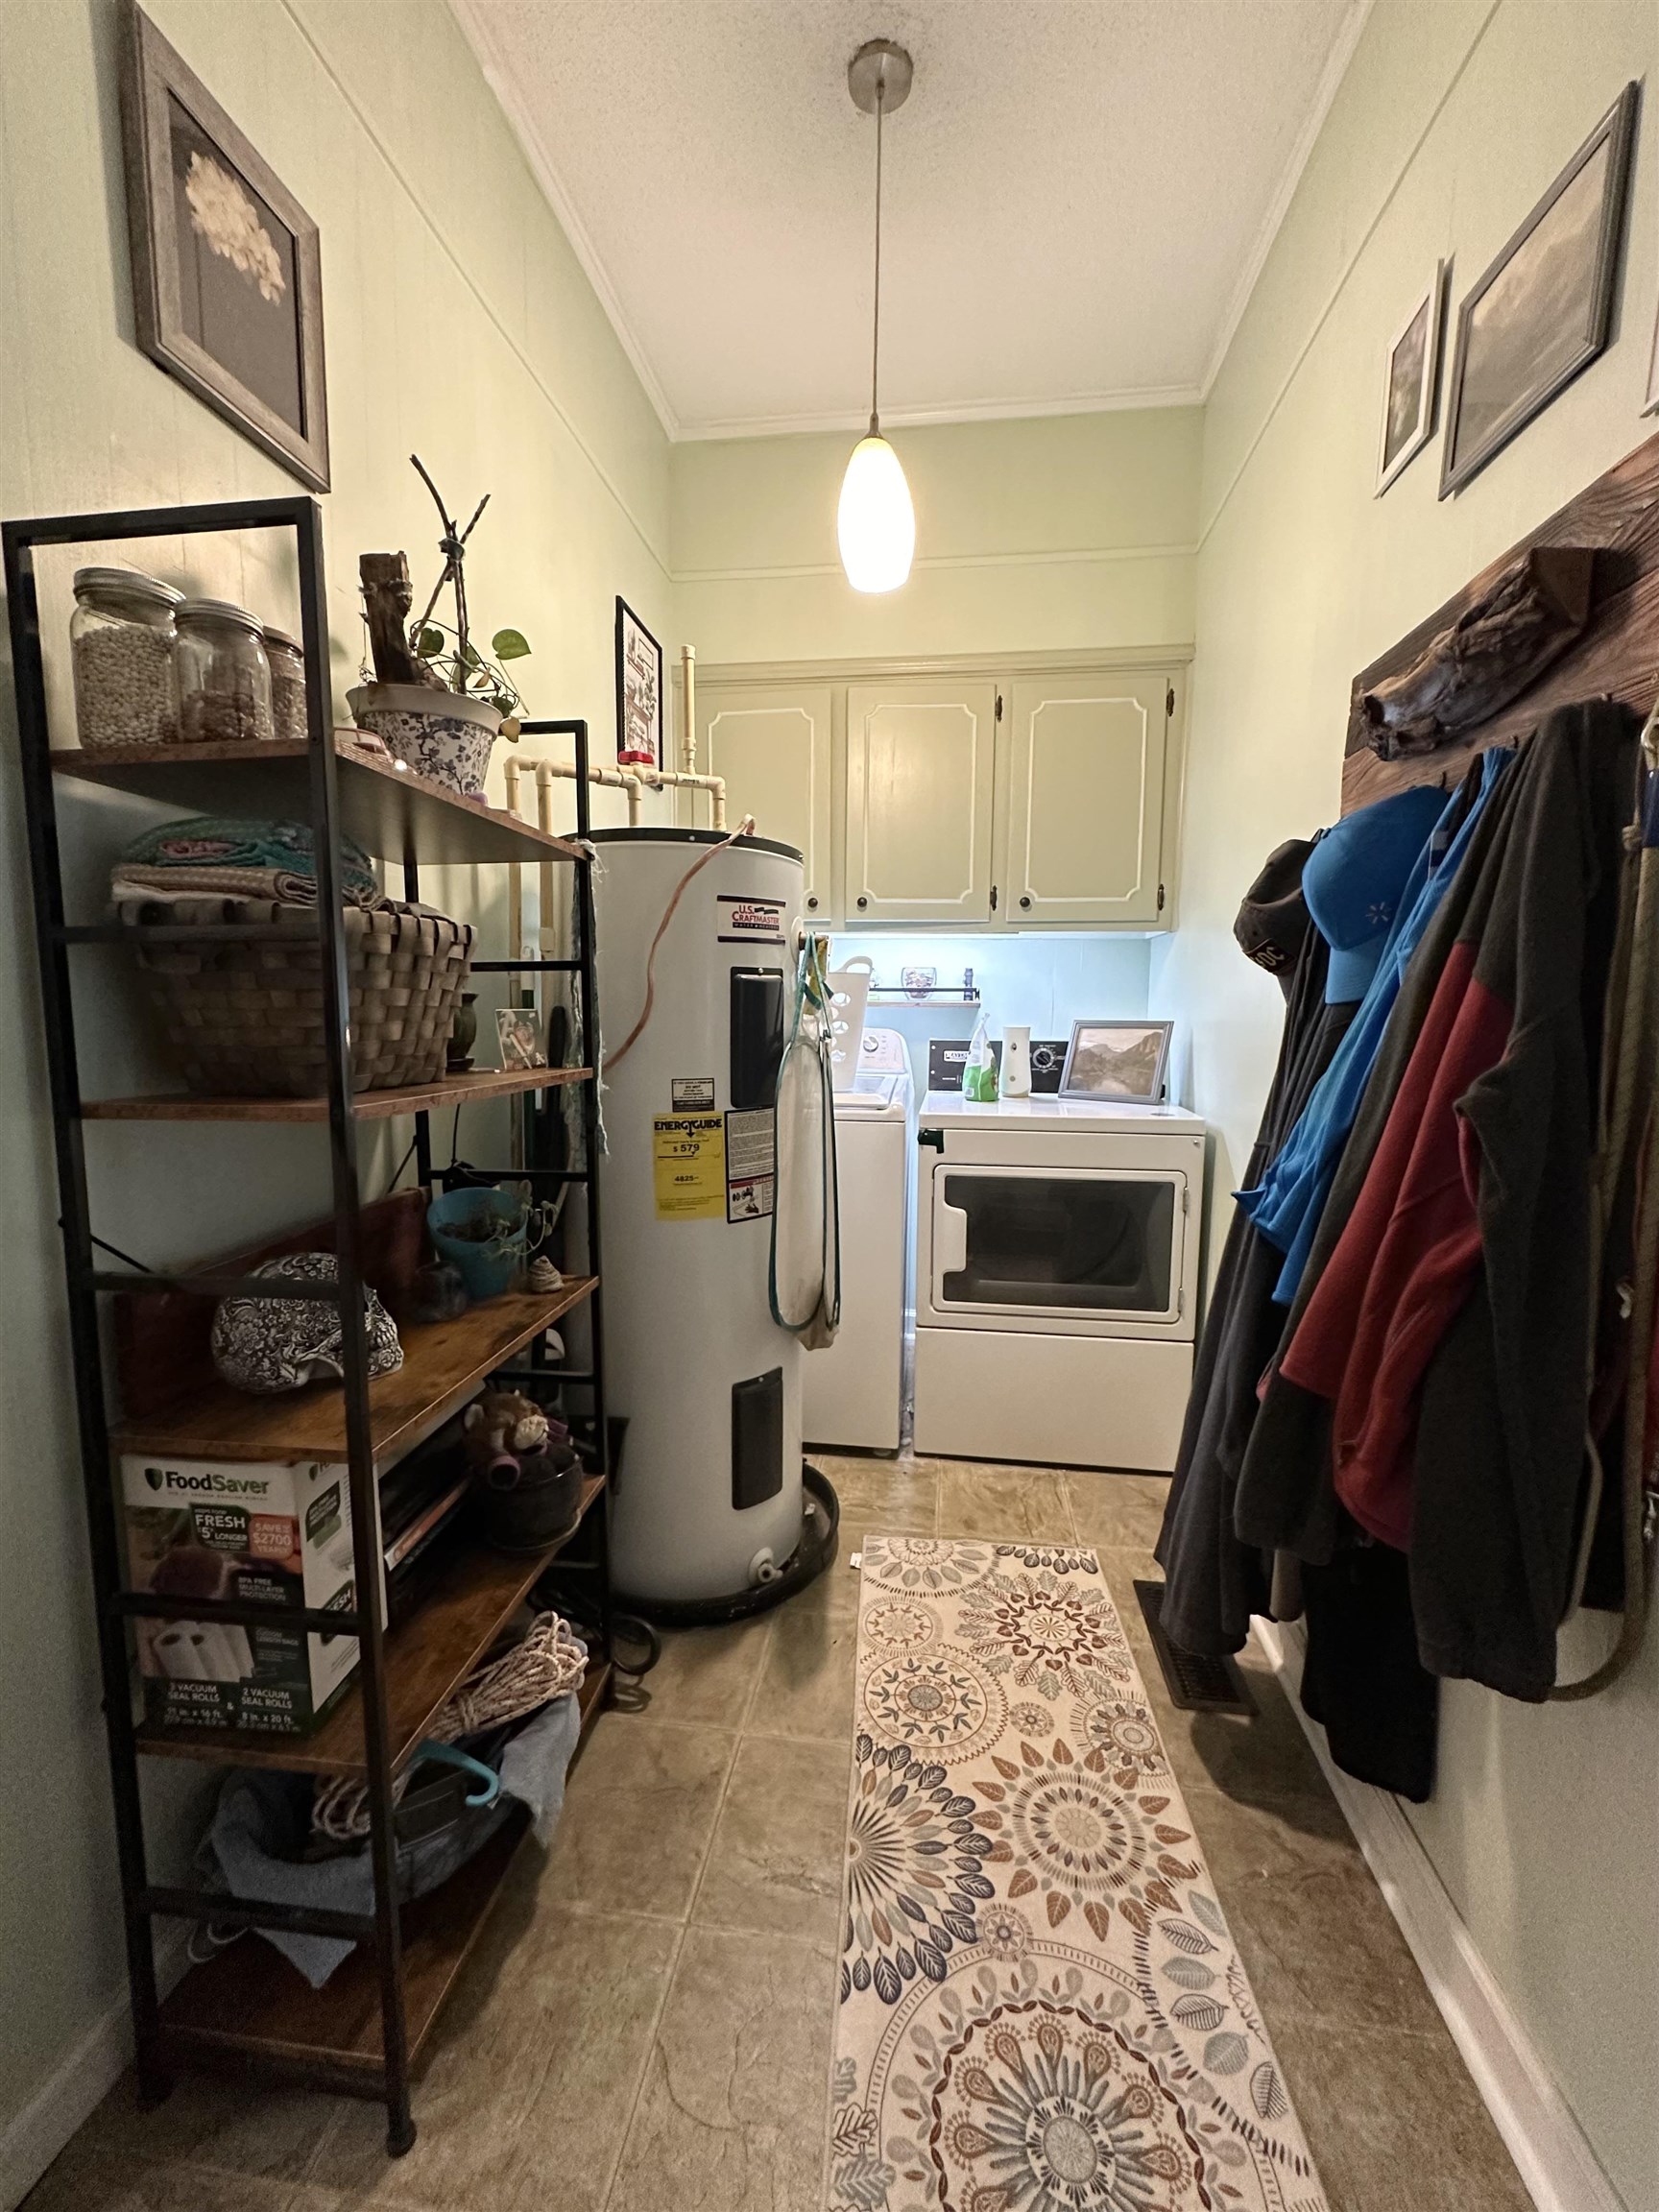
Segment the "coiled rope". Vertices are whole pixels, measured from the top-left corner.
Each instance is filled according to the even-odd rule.
[[[499,1659],[475,1671],[447,1700],[424,1734],[427,1741],[448,1743],[520,1718],[577,1687],[586,1672],[587,1651],[567,1622],[554,1611],[538,1615],[522,1642]],[[314,1792],[311,1819],[312,1831],[337,1841],[352,1841],[369,1835],[370,1820],[367,1780],[355,1775],[337,1774],[318,1779]],[[394,1800],[401,1801],[412,1767],[394,1781]]]

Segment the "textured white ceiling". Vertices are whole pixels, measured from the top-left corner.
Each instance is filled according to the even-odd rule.
[[[895,422],[1189,400],[1202,395],[1347,58],[1369,0],[452,0],[467,34],[671,433],[684,438],[859,423],[868,408],[874,125],[849,100],[845,62],[867,36],[892,36],[915,56],[915,89],[884,130],[882,416]]]

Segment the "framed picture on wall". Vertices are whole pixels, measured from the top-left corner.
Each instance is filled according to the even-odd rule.
[[[121,72],[121,108],[137,344],[144,352],[314,491],[330,489],[319,233],[316,224],[133,0],[127,0]]]
[[[1437,262],[1431,284],[1415,303],[1392,342],[1387,351],[1376,492],[1381,496],[1430,441],[1435,427],[1448,263]]]
[[[1059,1085],[1060,1098],[1155,1104],[1161,1099],[1173,1023],[1168,1021],[1075,1021]]]
[[[663,658],[661,646],[619,595],[615,602],[616,745],[618,764],[637,764],[654,768],[661,767],[663,722]]]
[[[1439,496],[1457,492],[1604,350],[1608,341],[1639,93],[1638,84],[1630,83],[1460,305],[1449,396]]]

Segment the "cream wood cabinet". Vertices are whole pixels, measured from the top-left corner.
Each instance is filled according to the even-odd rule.
[[[1010,924],[1158,926],[1166,902],[1163,857],[1166,747],[1174,704],[1173,679],[1164,674],[1106,670],[1091,675],[1016,677],[1006,688],[1000,734],[998,876],[1000,918]]]
[[[728,824],[733,827],[747,813],[755,816],[757,834],[799,848],[805,858],[805,909],[829,919],[831,898],[831,795],[832,687],[826,684],[759,688],[710,685],[697,687],[695,703],[700,767],[726,780]],[[692,813],[683,808],[681,818],[689,823]],[[691,801],[692,793],[680,792],[682,802]]]
[[[729,821],[753,812],[760,834],[798,846],[806,858],[806,910],[824,926],[1165,930],[1174,923],[1185,675],[1180,666],[1093,667],[1081,656],[1048,671],[1011,660],[1007,669],[838,676],[830,663],[794,669],[727,667],[704,677],[696,692],[700,764],[727,779]],[[677,820],[707,821],[706,800],[681,792]]]
[[[993,912],[993,839],[998,687],[994,681],[947,677],[848,684],[846,704],[845,924],[983,924]]]

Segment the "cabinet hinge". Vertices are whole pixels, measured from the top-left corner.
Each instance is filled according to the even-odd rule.
[[[1003,698],[999,691],[996,696],[995,718],[999,722],[1003,715]]]
[[[1190,1214],[1191,1193],[1190,1185],[1184,1181],[1182,1189],[1182,1208],[1184,1214]]]
[[[1166,885],[1161,882],[1158,887],[1157,903],[1157,912],[1162,913],[1166,904]]]
[[[1166,687],[1166,718],[1172,717],[1175,704],[1175,697],[1172,685]]]

